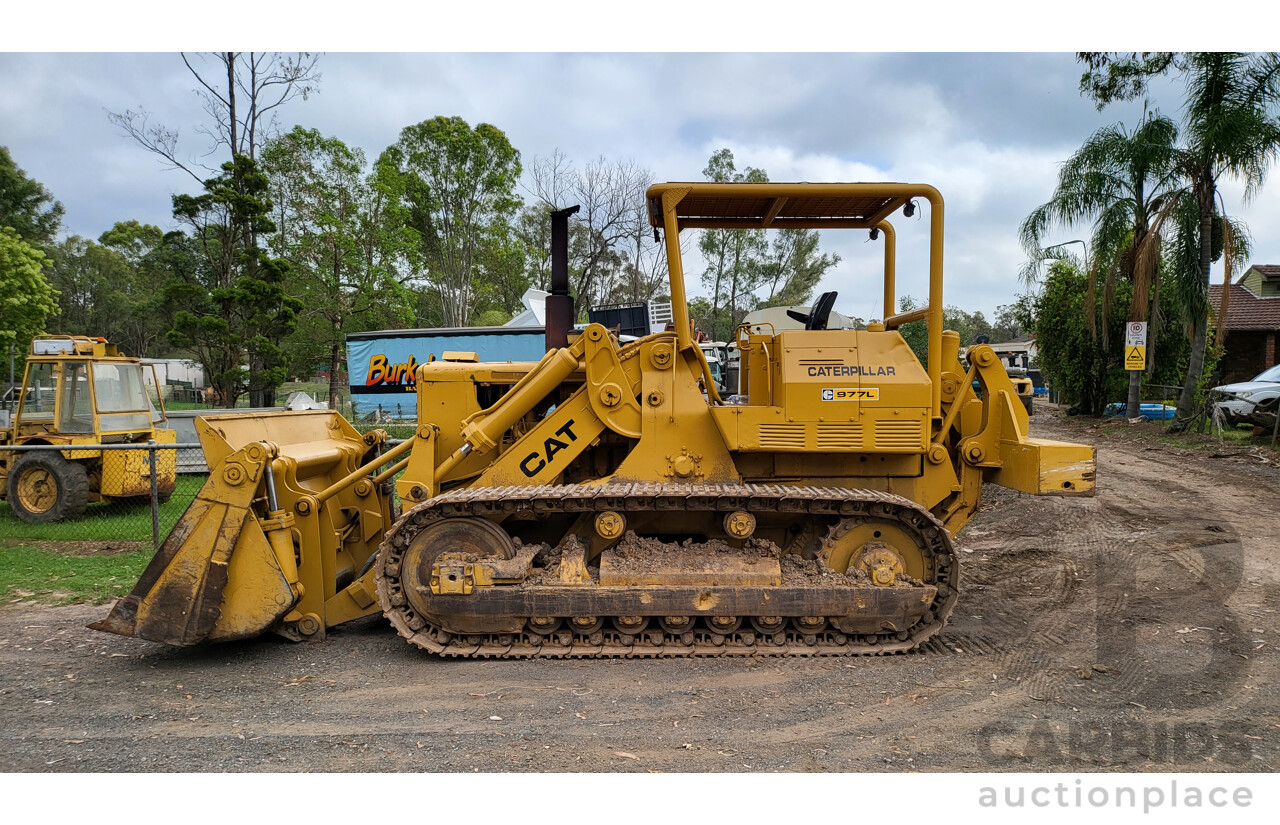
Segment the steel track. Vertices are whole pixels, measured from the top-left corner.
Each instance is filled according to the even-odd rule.
[[[386,616],[401,635],[419,647],[444,657],[523,658],[783,656],[878,655],[906,652],[919,646],[941,631],[957,600],[958,563],[949,534],[935,516],[904,497],[870,490],[774,485],[617,484],[597,485],[554,485],[530,487],[469,488],[446,492],[404,513],[383,539],[376,567],[377,591]],[[588,635],[562,630],[544,636],[525,628],[521,633],[453,634],[414,610],[404,593],[400,574],[403,555],[419,530],[443,519],[462,517],[500,518],[518,512],[578,514],[608,510],[636,512],[705,510],[714,524],[718,514],[741,509],[755,514],[772,513],[832,517],[870,517],[891,521],[920,539],[919,550],[932,567],[932,577],[924,583],[936,585],[939,594],[923,618],[905,632],[845,635],[828,626],[820,632],[804,632],[791,616],[783,629],[771,634],[756,633],[748,627],[722,635],[700,620],[689,630],[678,634],[649,629],[638,635],[617,632],[609,626]]]

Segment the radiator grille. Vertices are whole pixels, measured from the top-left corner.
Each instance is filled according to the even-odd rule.
[[[878,421],[875,425],[875,447],[879,449],[922,449],[923,443],[922,421]]]
[[[862,450],[863,429],[861,423],[837,424],[818,423],[817,428],[816,446],[820,449],[851,450]]]
[[[760,444],[761,448],[780,449],[791,449],[802,450],[805,446],[805,424],[787,423],[789,424],[760,424]]]

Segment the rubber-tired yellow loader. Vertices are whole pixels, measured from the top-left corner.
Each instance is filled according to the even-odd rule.
[[[322,638],[329,627],[381,611],[412,644],[445,656],[532,657],[867,654],[910,650],[940,631],[956,602],[959,569],[951,537],[978,511],[984,481],[1033,494],[1092,495],[1095,469],[1093,448],[1028,437],[1028,418],[1002,365],[987,346],[972,347],[962,370],[957,333],[942,330],[943,199],[931,186],[893,183],[785,184],[665,183],[646,193],[651,223],[665,237],[675,329],[621,344],[600,324],[573,332],[563,253],[569,209],[553,215],[553,287],[548,309],[548,354],[538,363],[478,363],[471,353],[453,353],[416,369],[418,425],[415,437],[387,450],[382,431],[361,435],[335,413],[230,415],[197,421],[211,476],[134,588],[95,628],[177,645],[250,637],[269,630],[295,638]],[[743,326],[735,334],[741,360],[739,392],[722,398],[691,332],[678,237],[683,228],[847,228],[868,230],[884,243],[884,307],[895,307],[895,232],[887,218],[899,209],[910,216],[919,200],[929,204],[929,304],[853,331],[825,329],[835,293],[821,295],[805,317],[805,330],[775,331],[768,324]],[[922,366],[896,328],[915,319],[928,321],[928,366]]]
[[[13,422],[0,410],[0,446],[35,447],[43,449],[24,451],[0,450],[0,499],[6,499],[17,519],[30,523],[45,523],[80,517],[90,501],[145,501],[152,492],[152,471],[146,449],[120,449],[121,445],[144,445],[148,442],[176,444],[176,431],[164,428],[164,408],[158,394],[153,405],[146,390],[145,371],[151,371],[152,386],[159,387],[153,366],[127,356],[105,338],[67,335],[38,335],[32,340]],[[171,449],[158,452],[155,463],[155,492],[164,501],[172,494],[176,481],[176,453]]]

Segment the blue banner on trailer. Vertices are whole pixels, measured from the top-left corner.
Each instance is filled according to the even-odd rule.
[[[380,407],[386,416],[409,419],[416,419],[416,399],[414,375],[417,366],[433,358],[440,360],[445,352],[475,352],[481,362],[538,361],[545,355],[545,334],[542,326],[506,327],[446,328],[380,331],[349,334],[347,338],[347,360],[350,388],[357,418],[367,416]]]

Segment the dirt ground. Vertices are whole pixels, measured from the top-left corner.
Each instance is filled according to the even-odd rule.
[[[609,771],[1188,770],[1273,771],[1280,767],[1280,540],[1280,469],[1233,447],[1228,455],[1175,449],[1110,428],[1089,427],[1040,407],[1032,434],[1097,444],[1099,488],[1096,498],[1035,498],[989,487],[985,509],[961,535],[962,597],[949,626],[921,652],[880,658],[828,659],[453,661],[434,658],[404,643],[380,617],[339,628],[323,644],[301,645],[268,639],[182,651],[86,630],[106,606],[8,606],[0,614],[0,771]]]

